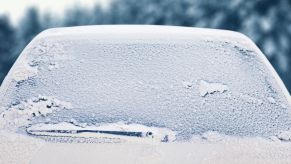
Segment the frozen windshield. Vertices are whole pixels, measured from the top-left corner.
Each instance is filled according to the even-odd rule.
[[[99,131],[102,126],[122,123],[126,126],[137,125],[146,127],[141,130],[133,130],[128,132],[137,132],[141,135],[152,131],[147,129],[153,127],[163,129],[168,132],[160,139],[163,140],[167,134],[174,134],[177,140],[189,139],[193,135],[213,131],[228,135],[249,136],[270,136],[288,130],[291,124],[290,107],[286,96],[287,92],[282,83],[261,53],[248,38],[234,32],[171,27],[144,26],[120,26],[116,28],[110,26],[92,27],[85,27],[54,29],[42,33],[28,45],[19,58],[2,85],[0,97],[1,110],[0,127],[15,130],[23,130],[31,134],[42,133],[65,134],[55,125],[62,124],[72,124],[67,127],[76,125],[88,129]],[[53,125],[43,131],[37,128],[32,131],[26,129],[44,124]],[[111,128],[104,130],[113,132]]]

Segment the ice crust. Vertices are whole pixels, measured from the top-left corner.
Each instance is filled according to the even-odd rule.
[[[222,84],[218,83],[210,83],[203,80],[201,80],[199,86],[199,91],[201,96],[203,97],[207,95],[208,94],[212,94],[216,92],[223,93],[228,90],[228,89],[227,85]]]

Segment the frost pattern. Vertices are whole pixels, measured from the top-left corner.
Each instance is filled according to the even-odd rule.
[[[37,69],[30,66],[29,66],[27,61],[25,60],[23,60],[21,64],[16,67],[14,72],[13,73],[13,79],[18,82],[21,82],[27,80],[32,77],[37,76],[38,71],[37,70]]]
[[[190,82],[185,82],[187,81],[183,82],[183,87],[187,89],[189,89],[194,85]]]
[[[275,104],[276,102],[276,100],[272,97],[267,97],[267,99],[270,103]]]
[[[29,78],[37,76],[39,70],[46,69],[52,71],[52,70],[60,68],[61,65],[62,67],[62,61],[67,60],[71,59],[70,58],[69,56],[65,54],[64,46],[56,43],[44,42],[40,42],[39,44],[33,47],[31,47],[26,51],[30,51],[30,55],[24,56],[23,57],[19,64],[15,69],[13,73],[13,79],[19,83],[23,82],[29,79]]]
[[[227,85],[226,85],[219,83],[212,83],[202,80],[201,79],[199,86],[199,90],[200,96],[204,97],[208,94],[212,94],[216,92],[223,93],[228,90],[228,89]]]
[[[263,100],[259,98],[257,98],[253,96],[242,94],[239,96],[241,99],[242,100],[249,103],[254,104],[262,105],[263,104]]]
[[[35,98],[29,99],[25,101],[17,103],[13,105],[8,109],[0,114],[0,128],[3,129],[14,130],[20,127],[28,125],[34,118],[41,117],[45,117],[49,114],[55,112],[65,109],[71,109],[72,107],[70,103],[68,102],[61,101],[53,97],[50,97],[40,96]]]
[[[50,71],[57,69],[63,66],[62,63],[62,61],[70,60],[72,57],[71,55],[71,57],[65,53],[65,49],[63,44],[54,43],[50,42],[41,41],[38,45],[33,46],[29,51],[31,52],[31,56],[28,56],[29,61],[29,65],[38,69],[46,69]]]

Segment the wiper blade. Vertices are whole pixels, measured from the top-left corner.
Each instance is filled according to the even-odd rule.
[[[93,133],[108,134],[117,135],[126,136],[141,137],[150,136],[154,133],[150,132],[141,132],[123,131],[114,131],[96,130],[28,130],[26,131],[30,134],[37,133],[53,133],[70,134],[88,133]]]
[[[47,124],[41,123],[32,125],[25,130],[30,135],[34,136],[61,137],[87,138],[113,138],[118,139],[141,138],[146,138],[155,140],[161,142],[170,142],[175,140],[175,133],[170,130],[165,128],[149,127],[143,125],[137,124],[112,123],[99,126],[88,126],[82,127],[71,123],[64,122],[56,124]]]

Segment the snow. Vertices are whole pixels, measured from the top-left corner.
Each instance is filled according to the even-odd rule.
[[[45,143],[43,141],[36,139],[30,138],[30,137],[17,134],[13,133],[9,133],[5,131],[0,130],[0,151],[1,149],[0,156],[0,163],[3,164],[20,164],[18,163],[26,164],[30,164],[30,163],[33,158],[34,154],[38,152],[42,147]]]
[[[217,132],[213,131],[209,131],[207,132],[206,132],[201,135],[201,139],[202,139],[206,140],[210,142],[214,142],[221,141],[223,139],[222,135]],[[194,140],[198,138],[196,136],[195,135],[192,139],[192,141],[196,141]]]
[[[198,163],[216,163],[220,164],[229,163],[236,163],[241,164],[248,163],[252,164],[261,163],[274,163],[283,164],[287,163],[291,160],[290,155],[291,146],[290,143],[276,142],[261,138],[241,138],[226,136],[217,141],[209,141],[201,138],[201,136],[195,136],[196,139],[190,142],[166,143],[130,143],[108,144],[89,144],[63,143],[65,144],[50,143],[44,146],[39,152],[35,154],[33,159],[31,160],[31,164],[44,163],[42,164],[73,163],[106,163],[110,164],[123,162],[131,164],[132,163],[178,163],[188,164]]]
[[[19,64],[16,68],[13,74],[13,79],[18,82],[24,81],[27,80],[32,77],[36,76],[38,71],[37,70],[36,68],[30,67],[26,61],[24,60],[23,59],[23,63]]]
[[[224,135],[213,131],[207,132],[201,135],[194,135],[190,142],[174,142],[170,143],[152,142],[124,142],[116,144],[112,143],[67,143],[45,142],[39,139],[29,137],[22,135],[9,133],[0,131],[0,147],[1,151],[0,156],[0,163],[11,163],[36,164],[41,163],[45,164],[78,163],[101,163],[120,163],[120,161],[128,163],[148,163],[149,161],[152,163],[209,163],[256,163],[276,163],[280,164],[289,163],[291,154],[291,142],[283,142],[275,138],[271,139],[256,137],[236,137]]]
[[[62,61],[71,60],[71,58],[68,54],[64,54],[62,45],[47,41],[48,42],[41,42],[37,45],[30,47],[30,56],[21,56],[19,60],[19,64],[13,68],[13,70],[12,79],[19,83],[21,83],[37,76],[38,75],[38,71],[41,70],[46,69],[51,71],[52,70],[60,68],[62,66]]]
[[[67,102],[63,102],[57,99],[52,97],[38,96],[38,97],[30,99],[27,100],[22,102],[18,102],[13,105],[8,109],[0,114],[0,127],[1,129],[5,129],[10,131],[12,130],[16,130],[20,127],[29,125],[32,121],[34,119],[40,117],[45,117],[49,114],[57,111],[65,109],[69,109],[71,108],[71,104]]]
[[[278,134],[277,138],[278,136],[278,140],[279,139],[283,141],[291,141],[291,131],[290,130],[288,131],[284,131]]]
[[[275,71],[259,49],[246,37],[241,34],[229,31],[179,27],[159,26],[88,26],[79,27],[50,29],[39,34],[24,50],[5,79],[0,89],[0,128],[6,132],[28,138],[35,142],[41,142],[45,141],[48,146],[41,149],[40,154],[34,156],[33,163],[47,162],[61,158],[74,161],[69,152],[75,153],[86,152],[80,156],[91,158],[95,152],[100,153],[100,160],[117,160],[119,157],[107,159],[109,152],[132,161],[132,157],[123,150],[131,150],[138,160],[167,163],[179,163],[174,161],[179,159],[197,162],[214,161],[218,163],[229,159],[229,163],[253,160],[259,162],[266,160],[278,163],[290,160],[290,141],[288,131],[291,126],[290,103],[290,95]],[[121,145],[109,144],[121,141],[115,135],[101,136],[102,140],[86,145],[78,145],[82,142],[91,143],[97,134],[68,134],[30,131],[34,128],[56,129],[60,128],[71,129],[101,129],[153,131],[157,136],[159,142],[153,142],[157,147],[151,145],[152,140],[139,137],[137,142],[125,143],[133,138],[123,138]],[[161,142],[168,133],[171,142],[166,143]],[[9,143],[6,138],[2,145],[9,150]],[[148,147],[151,147],[148,158],[143,155]],[[45,154],[50,152],[55,158],[47,159]],[[79,142],[74,142],[75,138],[86,138]],[[99,142],[107,142],[99,147]],[[25,157],[27,161],[33,157]],[[39,134],[45,134],[42,138]]]
[[[227,85],[222,84],[218,83],[209,83],[203,80],[201,80],[199,86],[199,91],[201,96],[203,97],[207,95],[208,94],[212,94],[216,92],[223,93],[228,90],[228,89]]]

